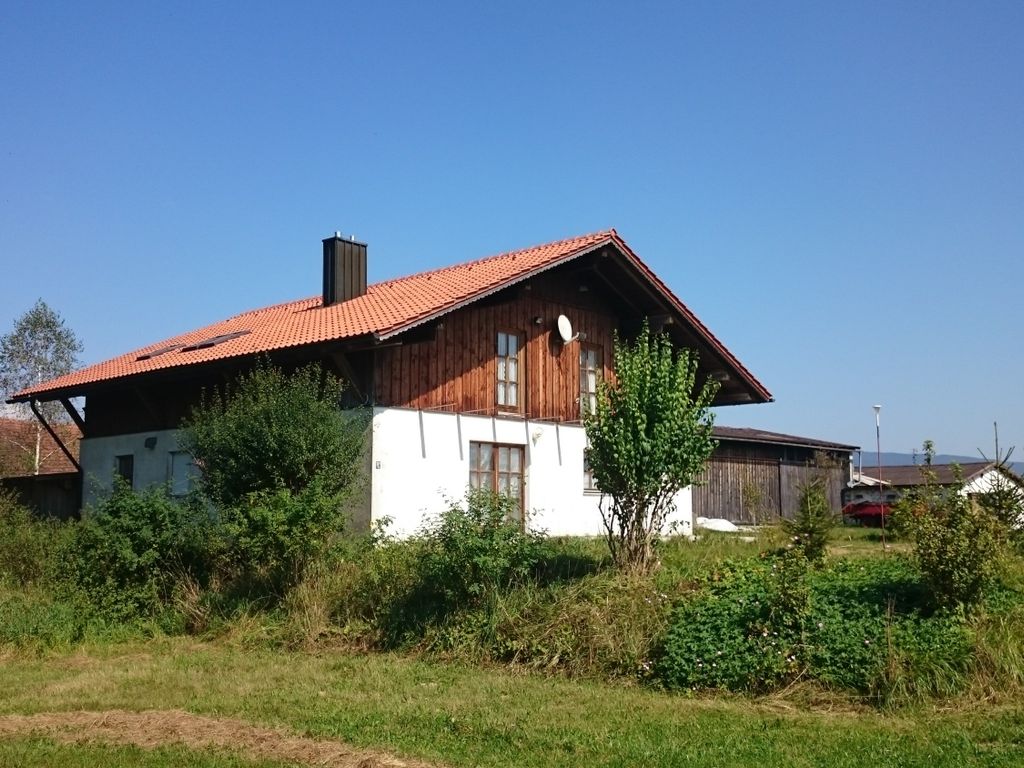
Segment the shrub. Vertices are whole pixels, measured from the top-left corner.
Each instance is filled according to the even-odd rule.
[[[296,582],[308,563],[312,562],[328,544],[332,536],[344,530],[344,520],[339,511],[340,498],[338,494],[324,492],[318,480],[298,493],[283,488],[272,491],[258,491],[247,494],[242,500],[221,510],[220,523],[228,544],[228,559],[234,573],[242,575],[246,589],[269,590],[280,595]]]
[[[815,477],[800,488],[799,507],[793,519],[782,521],[783,529],[791,538],[793,545],[801,550],[810,562],[819,563],[823,560],[827,551],[827,547],[837,521],[837,516],[830,506],[824,482],[821,477]]]
[[[704,589],[683,603],[672,617],[662,656],[655,669],[659,678],[667,687],[690,689],[716,688],[750,692],[767,691],[800,676],[830,687],[852,691],[885,703],[952,693],[965,685],[972,654],[972,635],[962,617],[955,613],[932,613],[927,589],[909,559],[896,557],[880,560],[839,561],[819,570],[810,570],[791,552],[783,557],[730,563],[713,575]]]
[[[52,568],[55,560],[54,553],[66,529],[65,525],[49,520],[39,520],[26,508],[21,505],[13,493],[0,490],[0,580],[5,576],[16,584],[24,586],[41,581]]]
[[[894,514],[900,530],[909,533],[913,540],[915,557],[936,603],[945,607],[970,607],[979,602],[994,581],[998,567],[998,520],[963,493],[963,483],[959,479],[953,486],[939,486],[929,464],[922,466],[924,483],[906,494],[897,504]]]
[[[274,493],[284,490],[296,495],[315,484],[328,496],[350,487],[364,443],[365,414],[340,411],[341,381],[316,366],[308,366],[290,374],[264,363],[244,375],[222,395],[218,390],[204,394],[202,402],[182,425],[181,441],[202,471],[199,485],[206,496],[222,509],[244,502],[252,493]]]
[[[483,490],[469,490],[464,503],[452,503],[440,514],[426,524],[420,534],[424,542],[423,571],[424,586],[435,592],[444,607],[478,605],[488,594],[520,581],[530,574],[540,559],[545,546],[542,534],[525,530],[514,518],[517,502],[509,497]]]
[[[790,554],[788,559],[750,560],[726,563],[710,576],[706,588],[683,603],[673,615],[656,673],[666,687],[693,690],[711,688],[744,691],[761,691],[770,689],[798,670],[798,641],[805,618],[805,586],[800,570],[800,555]],[[801,584],[783,585],[795,572]],[[791,591],[792,595],[784,596],[783,591]]]
[[[217,392],[207,395],[182,426],[182,442],[201,469],[200,490],[219,512],[229,547],[229,558],[242,587],[282,595],[344,525],[341,503],[361,476],[357,468],[364,452],[367,413],[339,410],[341,381],[313,365],[288,374],[265,363],[242,376],[223,396]]]
[[[120,621],[157,614],[167,604],[174,581],[183,574],[203,577],[207,573],[215,540],[208,513],[198,503],[178,503],[167,496],[165,489],[155,488],[136,493],[123,482],[118,482],[110,496],[75,525],[59,552],[61,593],[83,597],[103,615]]]

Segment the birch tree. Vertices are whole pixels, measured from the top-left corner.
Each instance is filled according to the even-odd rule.
[[[42,300],[38,299],[34,306],[16,320],[14,328],[0,340],[0,403],[23,389],[70,372],[78,366],[82,345],[76,335],[65,323],[63,319]],[[34,474],[38,474],[43,460],[43,427],[33,416],[27,403],[10,407],[18,417],[34,421],[29,440],[15,442],[15,448],[25,455],[24,467]],[[38,407],[50,423],[66,422],[69,418],[60,403],[41,403]]]

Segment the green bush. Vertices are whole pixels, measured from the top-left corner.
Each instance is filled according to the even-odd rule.
[[[363,447],[367,414],[339,409],[342,383],[315,364],[289,374],[264,363],[245,373],[223,395],[217,390],[207,393],[182,426],[181,443],[201,469],[200,486],[204,494],[219,508],[229,508],[245,501],[251,494],[276,493],[283,490],[296,495],[313,486],[330,496],[351,486]]]
[[[710,576],[706,588],[683,603],[673,615],[656,672],[657,676],[667,687],[693,690],[711,688],[746,691],[761,691],[771,689],[799,669],[799,640],[806,617],[807,603],[803,569],[799,553],[789,553],[786,557],[763,560],[748,560],[725,563]]]
[[[783,528],[794,546],[801,549],[806,557],[813,563],[820,563],[826,555],[827,547],[837,521],[837,516],[830,506],[823,478],[815,477],[800,488],[799,507],[793,519],[782,521]]]
[[[999,551],[999,520],[964,494],[961,480],[950,486],[940,486],[935,479],[929,463],[921,467],[924,483],[908,492],[896,505],[894,517],[900,530],[909,534],[913,541],[915,557],[935,602],[940,606],[952,608],[968,608],[980,602],[995,580],[998,571]]]
[[[478,605],[488,594],[521,581],[532,572],[544,551],[545,544],[542,534],[525,530],[513,517],[519,502],[508,497],[482,490],[470,490],[463,503],[453,502],[441,513],[426,524],[420,533],[425,546],[422,564],[423,587],[435,593],[444,607]]]
[[[5,577],[17,585],[28,585],[42,581],[54,565],[54,554],[66,530],[66,526],[55,521],[38,519],[26,508],[21,505],[13,493],[0,490],[0,581]]]
[[[123,482],[118,482],[110,495],[71,529],[71,534],[59,549],[61,593],[84,599],[106,617],[116,620],[129,620],[158,614],[167,606],[175,581],[185,575],[204,579],[207,574],[217,539],[207,511],[199,503],[179,503],[169,498],[162,487],[136,493]]]
[[[44,591],[32,588],[22,588],[16,591],[0,591],[0,646],[7,645],[23,648],[27,647],[46,648],[73,645],[84,638],[89,622],[88,613],[70,602],[55,600]]]
[[[221,510],[220,523],[228,545],[228,559],[233,573],[242,575],[245,589],[268,590],[281,596],[297,582],[304,569],[328,546],[332,537],[343,533],[345,522],[339,511],[340,499],[339,494],[323,492],[319,480],[297,493],[287,489],[252,492],[238,502]]]
[[[341,503],[362,477],[357,469],[365,448],[367,413],[340,410],[341,381],[313,365],[289,374],[263,363],[244,375],[222,396],[218,391],[206,396],[182,426],[182,443],[201,469],[200,491],[218,511],[228,546],[228,558],[241,591],[280,598],[345,525]]]
[[[768,691],[798,677],[884,701],[948,694],[965,686],[972,650],[972,636],[962,617],[954,613],[934,613],[920,574],[906,558],[839,561],[819,570],[809,570],[789,553],[783,557],[730,563],[714,574],[704,589],[682,604],[673,616],[656,673],[667,687],[694,690],[713,688],[751,692]]]

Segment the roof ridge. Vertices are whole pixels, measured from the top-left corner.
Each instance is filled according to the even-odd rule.
[[[565,238],[560,240],[540,243],[526,247],[474,259],[470,261],[456,263],[446,266],[389,279],[374,283],[370,287],[389,285],[411,279],[427,277],[439,273],[471,267],[503,258],[511,257],[544,248],[555,248],[576,241],[604,236],[613,238],[617,234],[614,228],[610,228]]]

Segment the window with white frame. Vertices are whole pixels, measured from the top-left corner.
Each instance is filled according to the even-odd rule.
[[[496,402],[499,409],[518,411],[522,410],[521,385],[521,356],[522,346],[520,334],[505,332],[497,332],[497,361]]]
[[[585,413],[593,413],[596,408],[597,388],[601,375],[603,364],[603,350],[600,346],[585,344],[580,344],[580,366],[579,377],[580,389],[579,398],[581,419]]]

